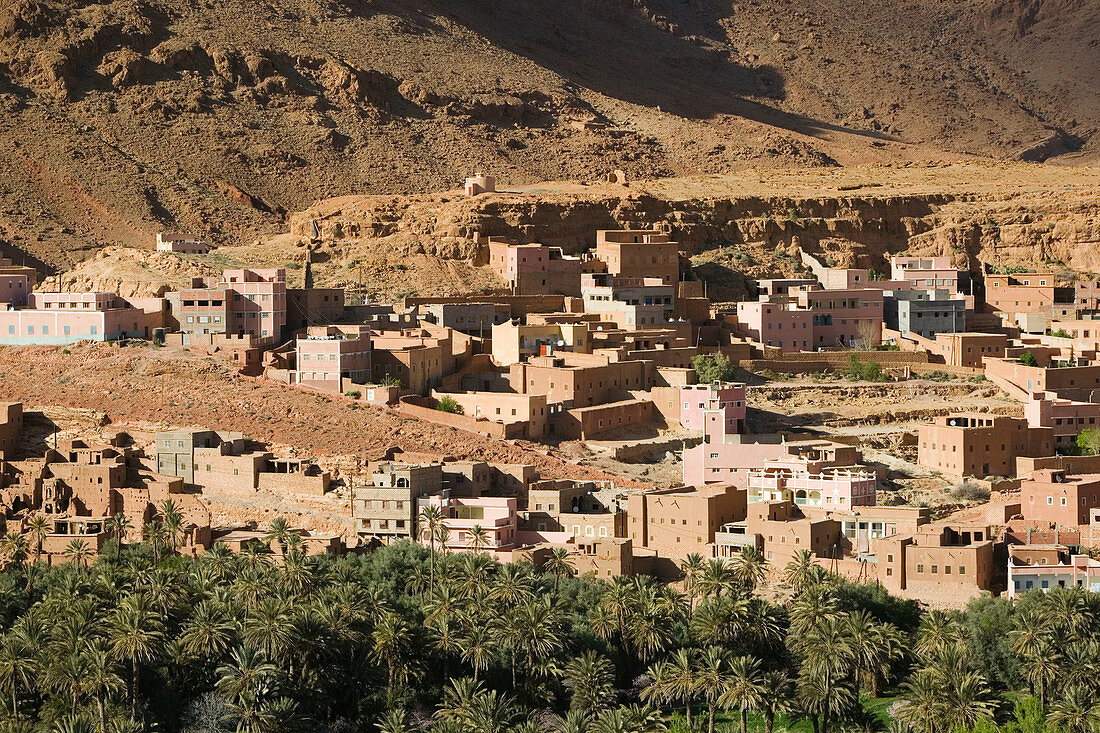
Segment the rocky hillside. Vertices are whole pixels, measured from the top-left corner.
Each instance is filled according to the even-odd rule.
[[[501,236],[561,246],[575,254],[592,247],[597,228],[664,227],[694,259],[699,275],[718,288],[712,296],[720,299],[741,296],[745,277],[775,277],[800,272],[799,248],[831,263],[888,271],[887,256],[900,253],[951,255],[957,268],[980,272],[984,263],[994,267],[1042,265],[1085,272],[1100,272],[1100,169],[1063,168],[1046,165],[973,163],[944,166],[851,167],[829,170],[781,170],[637,182],[628,186],[543,183],[525,190],[466,198],[452,194],[342,197],[321,201],[288,217],[288,233],[264,245],[273,252],[279,242],[283,259],[303,261],[306,241],[318,238],[311,256],[323,281],[354,285],[359,262],[373,262],[371,284],[381,293],[414,290],[423,293],[444,291],[439,263],[422,274],[414,263],[420,260],[442,261],[453,267],[484,263],[486,252],[473,237]],[[254,249],[227,247],[219,251],[226,256]]]
[[[303,209],[315,200],[346,194],[403,194],[452,188],[477,167],[494,172],[505,185],[560,179],[594,180],[619,167],[635,178],[731,171],[748,166],[828,166],[908,160],[1010,158],[1076,163],[1096,161],[1100,93],[1092,76],[1100,64],[1100,5],[1088,0],[864,0],[856,13],[847,0],[604,0],[509,1],[469,0],[107,0],[3,0],[0,20],[0,251],[51,266],[69,265],[107,244],[148,245],[155,230],[199,230],[223,245],[282,230],[284,212]]]

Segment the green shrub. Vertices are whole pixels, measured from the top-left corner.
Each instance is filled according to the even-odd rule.
[[[861,371],[861,378],[865,381],[881,381],[886,377],[882,371],[881,366],[878,362],[872,360],[862,366]]]
[[[463,414],[464,411],[461,405],[453,398],[448,395],[445,395],[439,399],[436,405],[436,409],[443,412],[454,414]]]
[[[736,373],[736,369],[728,357],[721,353],[710,355],[699,355],[693,358],[692,363],[700,384],[709,384],[714,382],[731,381]]]
[[[1077,436],[1076,443],[1081,455],[1095,455],[1100,454],[1100,430],[1096,429],[1085,429]]]
[[[858,380],[862,378],[862,366],[858,354],[850,354],[846,375],[850,380]]]
[[[1028,350],[1021,355],[1019,360],[1021,364],[1031,367],[1039,366],[1037,360],[1033,353]]]
[[[345,396],[354,399],[359,399],[361,395],[361,392],[357,390],[350,390],[345,392]]]

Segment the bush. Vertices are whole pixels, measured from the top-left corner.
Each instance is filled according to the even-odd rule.
[[[878,362],[872,360],[861,367],[861,376],[864,381],[881,381],[885,378],[880,365]]]
[[[1037,360],[1032,352],[1028,351],[1022,354],[1019,359],[1020,363],[1027,366],[1032,367],[1038,366]]]
[[[360,391],[356,390],[350,390],[345,392],[345,396],[354,399],[359,399],[361,395]]]
[[[461,405],[453,398],[447,395],[445,395],[438,400],[436,407],[437,410],[448,413],[455,414],[463,414],[464,411]]]
[[[403,387],[403,383],[395,377],[390,376],[386,376],[378,383],[382,386],[395,386],[399,388]]]
[[[1076,444],[1081,455],[1095,455],[1100,454],[1100,430],[1096,429],[1086,429],[1079,434],[1076,440]]]
[[[692,363],[700,384],[709,384],[714,382],[731,381],[736,373],[736,369],[728,357],[721,353],[710,355],[699,355],[693,358]]]
[[[950,496],[954,499],[962,501],[967,501],[984,502],[989,500],[990,494],[989,490],[975,483],[967,481],[954,487],[950,491]]]
[[[862,367],[860,359],[857,354],[854,353],[850,355],[848,365],[846,372],[847,377],[852,380],[858,380],[862,378]]]

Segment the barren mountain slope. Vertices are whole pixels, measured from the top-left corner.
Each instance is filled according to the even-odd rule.
[[[592,179],[618,167],[635,177],[733,170],[751,165],[820,165],[968,157],[1095,160],[1099,91],[1092,76],[1100,64],[1098,5],[1090,0],[786,0],[556,0],[294,0],[110,0],[8,0],[0,6],[0,239],[3,251],[57,266],[68,264],[109,243],[145,245],[162,228],[197,230],[224,244],[280,230],[283,211],[304,209],[313,200],[350,193],[407,193],[452,187],[476,167],[491,170],[506,184],[569,178]]]

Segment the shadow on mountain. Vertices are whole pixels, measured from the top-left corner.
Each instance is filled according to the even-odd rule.
[[[778,69],[769,65],[751,66],[732,61],[734,50],[725,42],[722,27],[702,21],[694,4],[685,4],[682,13],[692,13],[691,23],[681,23],[678,18],[648,17],[645,10],[626,3],[557,2],[546,3],[529,0],[490,4],[484,0],[450,0],[445,4],[437,4],[438,12],[499,46],[549,69],[574,84],[631,104],[648,107],[689,119],[703,120],[724,114],[810,135],[839,132],[890,141],[891,137],[878,132],[854,130],[777,109],[745,97],[782,101],[786,98],[785,79]],[[682,29],[703,31],[709,35],[678,35]]]

